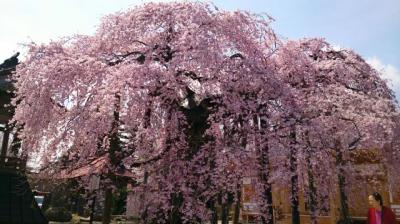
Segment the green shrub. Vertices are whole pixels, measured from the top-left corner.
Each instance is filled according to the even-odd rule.
[[[72,218],[71,212],[70,212],[66,209],[62,207],[51,207],[45,211],[45,215],[46,217],[49,221],[62,222],[67,222],[71,220]]]
[[[77,214],[72,214],[71,224],[80,224],[81,223],[80,218],[81,217]]]

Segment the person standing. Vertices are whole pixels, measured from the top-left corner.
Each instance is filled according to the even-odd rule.
[[[397,224],[396,217],[394,213],[390,208],[383,205],[383,201],[382,196],[377,192],[372,193],[368,198],[370,207],[368,211],[367,220],[367,224]]]

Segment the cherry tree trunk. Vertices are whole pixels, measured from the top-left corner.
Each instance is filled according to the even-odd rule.
[[[262,148],[260,144],[259,139],[256,139],[255,143],[257,148],[259,151],[259,155],[260,173],[259,171],[260,178],[263,188],[262,196],[265,203],[261,206],[261,212],[266,216],[262,216],[261,220],[263,224],[272,224],[274,220],[273,219],[273,212],[272,187],[269,181],[270,175],[270,171],[269,150],[268,140],[265,140]],[[265,130],[268,128],[266,120],[260,118],[260,122],[261,136],[259,137],[264,137],[266,135]],[[257,123],[258,118],[254,118],[254,122]]]
[[[229,204],[226,202],[224,202],[221,206],[221,223],[224,224],[228,224],[229,222]]]
[[[272,187],[270,183],[268,182],[269,174],[269,162],[265,151],[263,150],[262,152],[260,164],[264,168],[261,173],[261,181],[262,179],[264,189],[263,190],[263,198],[265,202],[261,209],[262,213],[266,214],[267,218],[263,217],[262,218],[262,223],[265,224],[272,224],[273,222],[273,211],[272,202],[273,204],[272,197]]]
[[[296,159],[297,154],[297,150],[295,146],[294,146],[296,138],[296,135],[294,131],[291,131],[290,136],[291,145],[290,146],[290,159],[289,157],[290,165],[290,171],[292,175],[291,180],[291,198],[292,218],[292,224],[300,224],[299,202],[298,189],[298,185],[297,164],[297,157]]]
[[[345,189],[346,185],[346,179],[344,175],[344,168],[345,162],[343,159],[343,155],[341,151],[337,149],[338,154],[337,155],[337,165],[339,166],[338,179],[340,199],[340,207],[341,205],[340,211],[340,215],[341,215],[340,219],[340,223],[343,224],[348,224],[352,223],[349,213],[349,211],[347,197]]]
[[[235,205],[234,211],[233,224],[238,224],[239,222],[240,211],[241,195],[241,190],[239,185],[238,188],[236,195],[237,195],[237,199]]]
[[[172,210],[169,216],[169,220],[168,223],[174,224],[178,224],[182,223],[181,214],[179,211],[179,209],[181,206],[183,202],[183,198],[181,194],[179,194],[177,193],[172,196],[171,205],[172,203]]]
[[[307,149],[307,155],[306,160],[308,172],[308,180],[309,184],[308,197],[308,202],[310,210],[311,216],[311,222],[312,224],[316,224],[317,222],[317,209],[316,190],[314,176],[312,171],[312,167],[310,159],[311,159],[311,155],[312,153],[310,148],[308,151]]]
[[[212,212],[211,217],[210,223],[213,224],[217,224],[218,222],[218,214],[217,209],[215,205],[215,201],[213,200],[208,202],[208,207],[211,211]]]

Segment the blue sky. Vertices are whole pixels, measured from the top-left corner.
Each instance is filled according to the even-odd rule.
[[[214,0],[213,2],[219,9],[234,10],[238,9],[251,11],[257,13],[267,13],[276,20],[272,25],[279,35],[291,39],[296,39],[304,37],[324,37],[330,43],[354,50],[361,55],[372,65],[383,73],[385,78],[391,80],[390,84],[395,91],[398,99],[400,99],[400,0],[337,0],[333,1],[323,0],[255,0],[240,1]],[[17,44],[32,41],[39,43],[78,33],[83,34],[90,34],[94,32],[100,18],[106,14],[148,2],[144,0],[22,0],[16,1],[0,0],[0,61],[6,59],[16,51],[23,51],[22,47]]]

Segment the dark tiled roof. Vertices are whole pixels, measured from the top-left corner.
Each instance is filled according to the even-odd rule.
[[[8,59],[4,60],[5,61],[1,64],[0,65],[0,76],[3,76],[11,74],[11,71],[15,70],[15,68],[17,65],[19,61],[18,60],[19,53],[17,53]]]
[[[11,100],[12,94],[9,92],[12,88],[11,82],[9,79],[19,62],[18,59],[19,53],[16,53],[16,54],[9,58],[5,60],[4,61],[0,66],[0,115],[1,117],[0,122],[3,123],[7,123],[9,118],[13,112],[9,110],[9,109],[5,107],[5,105],[10,103],[10,98]]]
[[[9,58],[5,60],[4,61],[1,65],[0,63],[0,89],[8,89],[10,86],[10,81],[8,81],[9,76],[11,75],[13,71],[15,71],[17,64],[18,66],[19,61],[18,59],[19,53],[16,53],[16,54]]]

